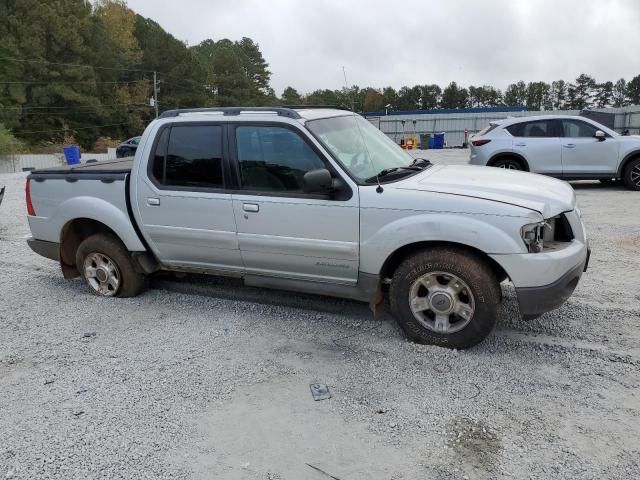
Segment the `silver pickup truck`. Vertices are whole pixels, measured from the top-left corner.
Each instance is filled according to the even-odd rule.
[[[161,269],[240,277],[249,285],[342,297],[369,302],[374,309],[385,302],[408,336],[416,341],[456,348],[470,347],[485,338],[494,327],[501,296],[500,283],[509,279],[515,286],[522,315],[531,318],[558,307],[571,295],[588,263],[589,254],[585,232],[572,188],[565,182],[533,174],[482,167],[436,166],[425,160],[414,159],[359,115],[340,109],[312,108],[220,108],[168,111],[149,125],[142,137],[134,159],[31,172],[26,183],[28,218],[33,237],[27,241],[34,252],[59,261],[65,278],[81,276],[95,295],[123,297],[138,295],[145,288],[147,276]]]

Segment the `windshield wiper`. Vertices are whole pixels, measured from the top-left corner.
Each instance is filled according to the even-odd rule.
[[[432,166],[434,164],[429,160],[421,158],[414,158],[414,159],[410,165],[410,167],[415,166],[419,166],[419,165],[425,168]]]
[[[388,168],[381,170],[378,174],[368,178],[364,181],[367,183],[372,183],[378,181],[378,180],[396,172],[401,173],[399,172],[403,170],[414,171],[420,171],[424,169],[422,167],[412,166],[408,166],[404,167],[394,167]]]

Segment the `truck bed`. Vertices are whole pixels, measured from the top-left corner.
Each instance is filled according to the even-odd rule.
[[[130,173],[133,165],[133,157],[122,158],[122,159],[99,162],[65,166],[42,169],[35,170],[31,172],[32,178],[41,175],[47,176],[47,174],[76,174],[81,175],[94,174],[126,174]]]
[[[129,178],[133,165],[133,158],[125,158],[116,160],[35,170],[28,175],[30,198],[36,214],[28,217],[34,239],[56,243],[60,241],[60,233],[68,222],[77,218],[85,218],[99,220],[113,230],[131,251],[141,251],[145,249],[136,233],[129,203]]]

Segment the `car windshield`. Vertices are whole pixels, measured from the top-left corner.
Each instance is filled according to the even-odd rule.
[[[383,172],[395,171],[399,173],[393,177],[408,175],[420,169],[412,166],[417,162],[407,152],[403,150],[388,137],[369,122],[359,115],[347,115],[310,121],[306,124],[309,129],[319,140],[349,172],[356,179],[361,182],[370,182]]]

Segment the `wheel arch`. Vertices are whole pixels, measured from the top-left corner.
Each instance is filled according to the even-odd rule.
[[[90,236],[96,234],[110,234],[122,241],[115,231],[105,224],[97,220],[90,218],[83,217],[72,219],[65,223],[60,232],[60,262],[62,271],[65,278],[72,278],[79,275],[75,262],[76,253],[80,243]]]
[[[494,163],[501,159],[508,158],[514,158],[518,160],[523,166],[525,171],[530,172],[530,168],[529,164],[525,158],[520,154],[513,152],[501,152],[492,156],[487,163],[487,166],[493,166]]]
[[[507,272],[493,259],[483,251],[472,246],[460,243],[447,241],[421,241],[407,244],[398,248],[387,257],[383,263],[380,272],[380,278],[383,280],[392,276],[395,271],[402,262],[411,255],[421,250],[439,247],[449,247],[471,253],[482,260],[489,266],[499,282],[509,278]]]
[[[629,163],[635,159],[640,157],[640,149],[632,151],[627,154],[626,154],[622,161],[620,163],[617,174],[618,178],[622,178],[622,176],[626,167]]]

